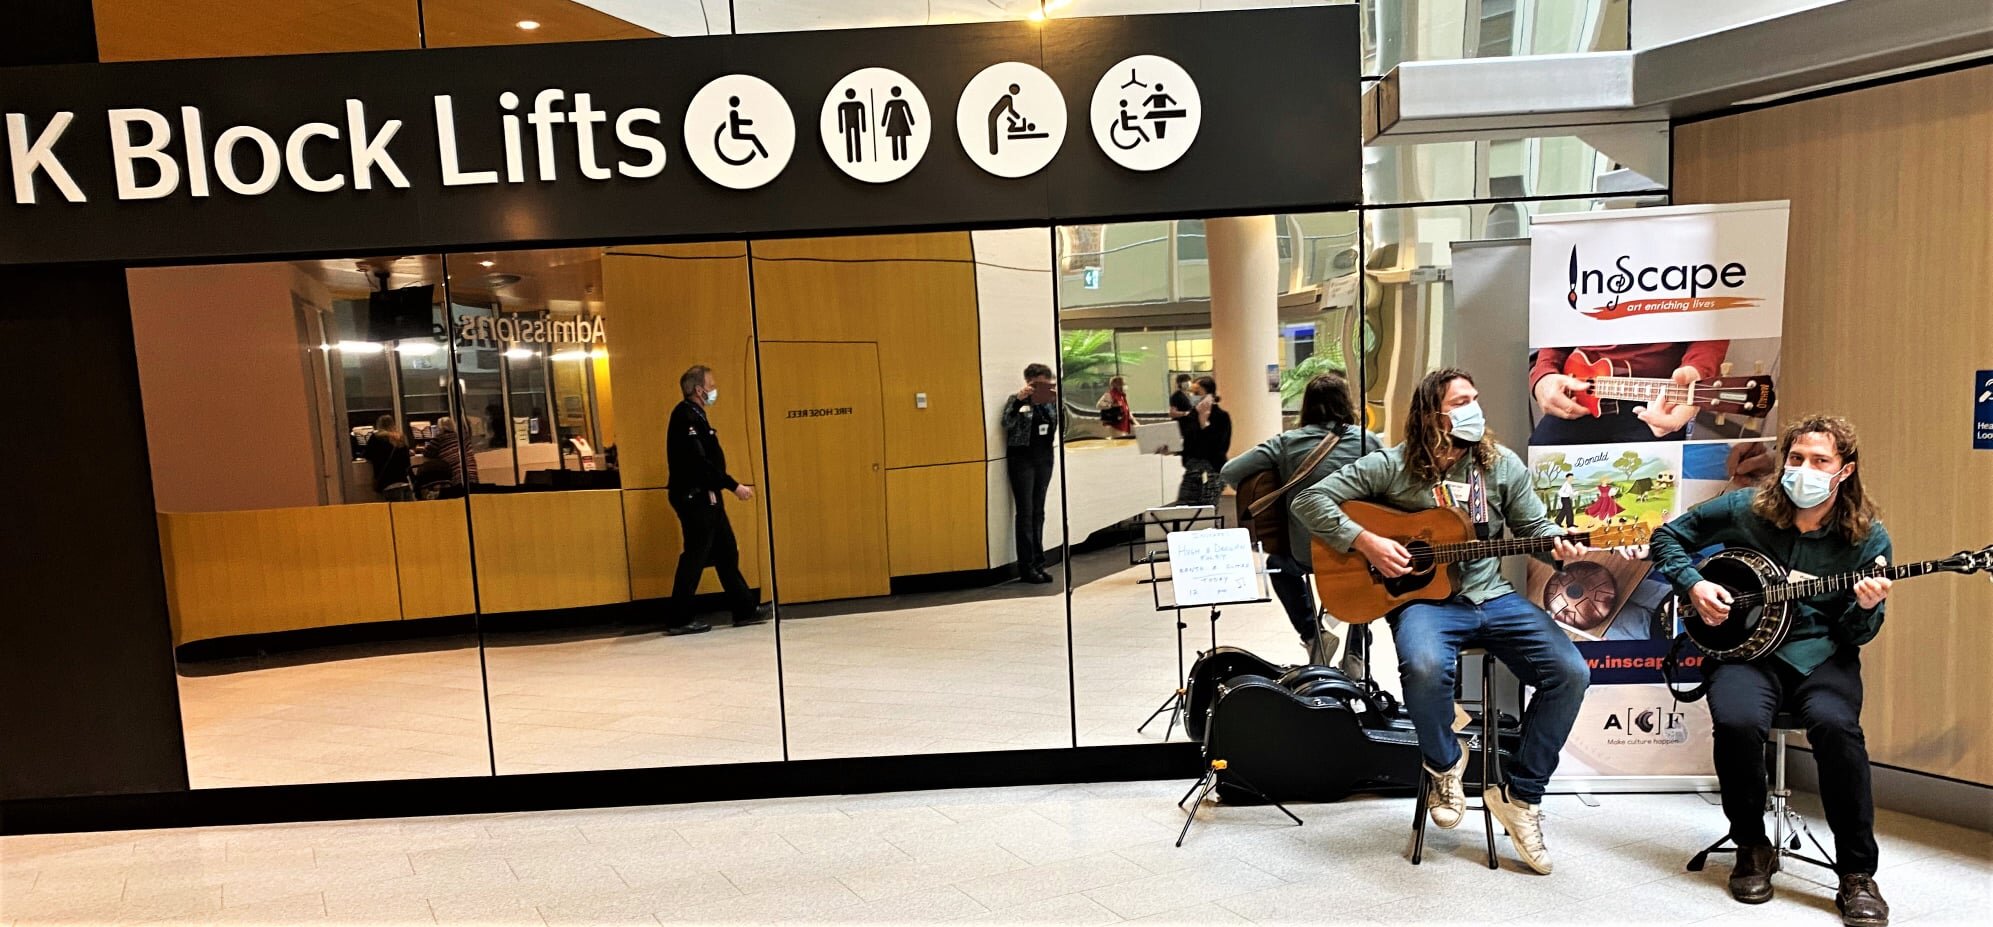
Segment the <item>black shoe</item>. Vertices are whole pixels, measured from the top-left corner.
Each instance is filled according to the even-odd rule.
[[[1054,581],[1053,577],[1048,573],[1041,569],[1033,569],[1023,573],[1021,577],[1023,582],[1035,584],[1048,584]]]
[[[1728,881],[1729,891],[1736,900],[1748,904],[1760,904],[1770,901],[1774,895],[1770,877],[1779,869],[1779,859],[1776,849],[1768,844],[1740,846],[1736,853],[1736,862]]]
[[[772,606],[764,604],[757,607],[749,612],[736,614],[733,619],[733,626],[739,627],[764,623],[772,619]]]
[[[1848,927],[1885,927],[1888,923],[1888,906],[1879,893],[1879,888],[1871,876],[1864,874],[1846,874],[1841,876],[1840,887],[1835,899],[1836,907]]]
[[[703,633],[711,630],[711,626],[700,620],[695,619],[685,622],[666,626],[665,635],[674,636]]]

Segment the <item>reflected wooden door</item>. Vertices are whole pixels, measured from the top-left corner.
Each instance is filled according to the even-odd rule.
[[[765,342],[760,346],[768,460],[766,466],[777,593],[782,602],[795,603],[883,595],[890,591],[884,461],[884,431],[876,346],[869,343],[809,342]]]

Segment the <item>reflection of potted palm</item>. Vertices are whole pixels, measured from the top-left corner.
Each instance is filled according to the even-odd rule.
[[[1124,351],[1115,349],[1112,330],[1071,330],[1062,332],[1060,349],[1061,377],[1066,386],[1102,386],[1124,366],[1138,364],[1144,359],[1146,349]]]
[[[1330,373],[1340,373],[1347,378],[1348,373],[1339,344],[1329,343],[1318,347],[1317,351],[1298,364],[1282,372],[1281,379],[1281,393],[1284,407],[1297,407],[1309,382],[1319,375]]]

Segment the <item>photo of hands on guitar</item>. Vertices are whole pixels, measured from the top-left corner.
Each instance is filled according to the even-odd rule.
[[[1711,413],[1719,424],[1729,415],[1761,419],[1772,411],[1776,398],[1771,377],[1763,372],[1735,377],[1724,358],[1730,342],[1714,341],[1670,344],[1593,346],[1567,349],[1543,348],[1532,355],[1532,397],[1545,418],[1573,422],[1619,415],[1632,415],[1657,439],[1678,439],[1699,413]],[[1574,443],[1569,437],[1534,443]],[[1621,435],[1611,440],[1635,440],[1631,436]]]

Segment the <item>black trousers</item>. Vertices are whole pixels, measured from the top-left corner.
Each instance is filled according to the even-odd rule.
[[[1874,874],[1878,859],[1869,760],[1859,720],[1863,697],[1858,650],[1844,647],[1807,676],[1774,658],[1747,664],[1717,664],[1712,672],[1708,696],[1714,727],[1714,758],[1731,837],[1740,846],[1769,844],[1763,818],[1767,794],[1764,742],[1778,708],[1786,705],[1802,719],[1818,766],[1822,804],[1835,841],[1838,871],[1843,874]]]
[[[1304,644],[1314,642],[1319,632],[1319,624],[1316,619],[1317,607],[1301,566],[1290,555],[1272,554],[1267,557],[1267,565],[1274,571],[1268,580],[1294,628]]]
[[[672,594],[667,620],[674,625],[692,620],[691,602],[705,568],[711,566],[716,570],[734,617],[740,618],[751,614],[756,606],[755,597],[739,570],[737,541],[722,502],[713,494],[700,490],[687,491],[669,490],[671,503],[681,525],[684,547],[675,570]]]
[[[1044,552],[1043,529],[1046,502],[1053,473],[1053,456],[1049,453],[1036,453],[1027,448],[1012,449],[1006,460],[1015,511],[1015,533],[1018,557],[1017,562],[1020,570],[1043,569],[1046,563]]]

